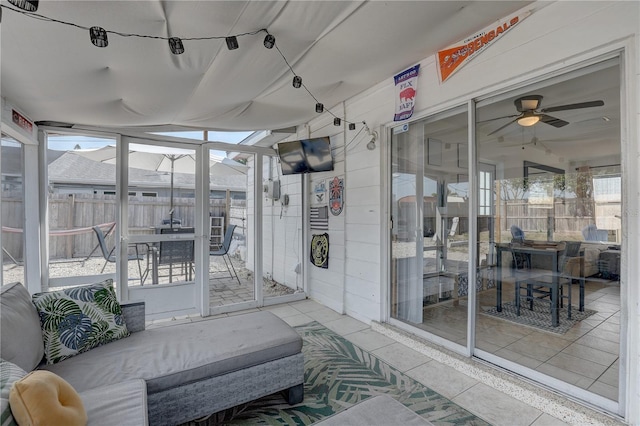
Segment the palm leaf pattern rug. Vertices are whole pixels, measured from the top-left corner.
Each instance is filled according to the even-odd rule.
[[[199,426],[223,424],[308,425],[347,408],[361,401],[378,394],[388,394],[425,418],[437,425],[486,425],[488,424],[446,398],[404,374],[315,321],[295,328],[303,338],[303,351],[305,359],[305,393],[303,402],[292,406],[288,405],[280,394],[271,395],[250,403],[229,409],[188,424],[194,426]]]

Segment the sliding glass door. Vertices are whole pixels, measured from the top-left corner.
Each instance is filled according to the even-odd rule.
[[[391,143],[392,162],[391,197],[393,227],[391,249],[392,260],[391,317],[455,344],[466,346],[466,329],[469,286],[469,220],[468,134],[466,110],[461,108],[410,125],[406,131],[394,132]]]
[[[468,114],[464,108],[449,111],[392,129],[390,148],[390,267],[389,308],[390,322],[444,346],[473,355],[616,413],[625,374],[620,370],[621,297],[627,284],[621,263],[624,232],[622,220],[624,170],[621,163],[620,110],[620,67],[617,58],[514,90],[475,103],[475,138],[469,138],[467,124]],[[469,150],[468,140],[474,140],[474,150]],[[475,172],[469,176],[470,164]]]
[[[514,370],[545,383],[564,382],[563,388],[575,395],[603,406],[618,400],[619,384],[620,302],[621,287],[626,283],[620,279],[622,190],[619,108],[619,67],[617,61],[609,61],[478,104],[476,132],[478,163],[495,164],[495,173],[487,174],[480,166],[478,180],[481,194],[478,209],[478,267],[492,284],[492,289],[479,293],[476,309],[476,354],[493,362],[500,363],[506,360],[516,364]],[[532,124],[518,119],[530,114],[539,121]]]

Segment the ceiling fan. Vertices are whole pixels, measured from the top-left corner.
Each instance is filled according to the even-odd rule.
[[[538,95],[527,95],[514,100],[515,107],[519,114],[505,116],[483,121],[484,122],[492,121],[507,118],[514,118],[512,120],[487,135],[489,136],[494,134],[505,128],[515,122],[523,126],[532,126],[538,122],[542,122],[558,128],[568,125],[569,122],[546,114],[545,113],[603,106],[604,102],[601,100],[578,103],[545,108],[538,110],[544,96]]]

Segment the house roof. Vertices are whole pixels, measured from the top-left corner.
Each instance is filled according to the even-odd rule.
[[[90,185],[113,185],[116,178],[116,169],[114,164],[97,162],[71,152],[67,152],[49,164],[49,182],[61,184]],[[170,173],[131,168],[129,168],[129,185],[144,188],[170,188]],[[219,190],[246,191],[247,175],[229,175],[227,176],[210,176],[210,190]],[[174,188],[195,188],[195,175],[187,173],[174,173]]]

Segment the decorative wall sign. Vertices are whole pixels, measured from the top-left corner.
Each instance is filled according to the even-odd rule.
[[[417,79],[419,72],[419,64],[394,76],[396,91],[396,108],[394,117],[394,121],[402,121],[411,117],[413,113],[415,104],[415,97],[417,89]]]
[[[522,14],[511,16],[501,20],[466,38],[438,52],[437,56],[439,77],[441,82],[447,80],[452,74],[498,39],[505,33],[531,14],[531,10]]]
[[[326,199],[326,184],[325,180],[321,180],[323,181],[316,182],[314,186],[313,193],[313,197],[312,204],[325,204],[327,200]]]
[[[344,204],[344,178],[334,177],[330,182],[329,190],[330,192],[330,198],[329,203],[331,212],[334,216],[338,216],[342,212]]]
[[[314,266],[325,269],[328,269],[329,255],[329,236],[326,232],[325,234],[313,235],[311,241],[310,260]]]
[[[328,209],[327,205],[322,207],[312,207],[310,210],[310,228],[318,230],[329,230],[328,217]]]

